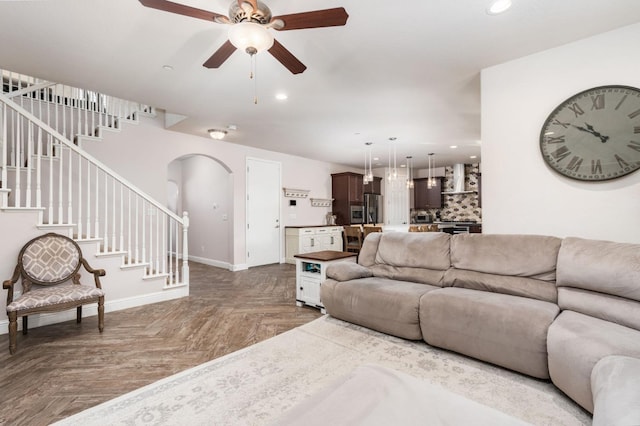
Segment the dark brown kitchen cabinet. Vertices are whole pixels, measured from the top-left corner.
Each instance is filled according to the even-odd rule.
[[[381,184],[382,178],[378,177],[374,177],[374,181],[363,185],[363,193],[381,194]]]
[[[363,206],[363,175],[350,172],[332,174],[332,185],[333,213],[336,217],[336,225],[346,225],[351,224],[350,215],[352,205],[359,206]]]
[[[414,208],[419,209],[426,209],[441,208],[443,207],[442,190],[442,178],[436,176],[435,181],[435,186],[429,189],[428,186],[428,179],[422,178],[414,179]]]

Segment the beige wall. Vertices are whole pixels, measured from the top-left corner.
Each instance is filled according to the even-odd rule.
[[[539,151],[539,134],[544,121],[556,106],[575,93],[597,86],[614,84],[640,87],[640,57],[635,54],[640,36],[640,23],[483,70],[482,77],[482,177],[483,230],[490,233],[522,233],[580,237],[640,243],[640,227],[636,225],[640,212],[640,171],[612,181],[602,182],[582,182],[566,178],[550,170],[545,164]]]

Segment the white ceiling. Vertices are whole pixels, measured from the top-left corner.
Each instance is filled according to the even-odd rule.
[[[293,75],[266,52],[257,56],[257,105],[253,104],[254,84],[249,78],[250,58],[238,50],[218,69],[206,69],[201,65],[226,39],[227,26],[146,8],[135,0],[54,0],[50,1],[0,1],[0,67],[137,101],[189,117],[172,129],[205,137],[207,129],[237,125],[237,130],[228,132],[227,141],[362,168],[366,141],[373,141],[373,154],[386,164],[390,136],[397,137],[397,158],[412,155],[417,166],[426,164],[427,152],[434,152],[439,165],[470,161],[469,155],[480,155],[480,69],[640,21],[640,0],[513,0],[513,8],[499,17],[485,13],[490,0],[359,0],[266,0],[274,15],[278,15],[344,6],[350,16],[345,27],[274,32],[277,39],[309,68],[303,74]],[[232,0],[174,0],[187,5],[225,14]],[[290,97],[284,103],[273,96],[282,91]],[[173,66],[173,71],[163,70],[163,65]]]

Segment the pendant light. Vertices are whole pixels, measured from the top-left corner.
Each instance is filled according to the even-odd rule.
[[[390,143],[389,148],[389,155],[388,180],[393,181],[397,179],[397,174],[396,151],[396,146],[395,142],[397,138],[395,137],[390,137],[389,139]],[[393,149],[393,169],[391,166],[391,153]]]
[[[428,165],[427,184],[427,188],[430,189],[434,187],[435,185],[435,178],[433,175],[434,171],[432,169],[432,157],[435,153],[429,153],[428,156]]]
[[[413,178],[412,165],[413,161],[412,160],[412,156],[408,156],[406,157],[407,161],[406,166],[407,170],[407,174],[406,185],[407,189],[411,189],[414,188],[414,182]]]
[[[365,145],[369,148],[365,152],[364,172],[365,171],[363,178],[363,184],[367,184],[373,182],[372,163],[372,155],[371,148],[372,142],[366,142]]]

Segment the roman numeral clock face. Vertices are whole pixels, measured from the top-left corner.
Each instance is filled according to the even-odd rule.
[[[560,104],[550,115],[545,122],[540,135],[540,146],[543,158],[552,169],[565,176],[582,181],[600,181],[614,179],[628,174],[640,169],[640,89],[624,86],[603,86],[587,90],[577,94]]]

